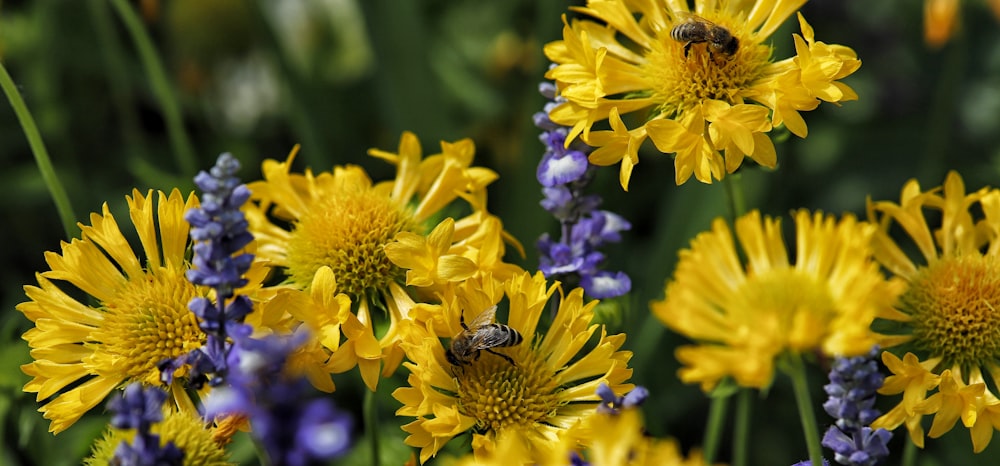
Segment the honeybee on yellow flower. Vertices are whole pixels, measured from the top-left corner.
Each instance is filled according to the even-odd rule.
[[[467,326],[464,319],[464,314],[460,316],[460,323],[463,329],[451,339],[450,347],[445,354],[447,361],[455,366],[469,365],[480,357],[480,351],[484,350],[507,360],[510,364],[515,365],[513,359],[506,355],[496,352],[491,348],[517,346],[523,339],[522,335],[512,327],[499,323],[493,322],[497,309],[496,304],[483,311]]]
[[[688,57],[691,46],[700,43],[707,43],[709,54],[719,53],[728,58],[736,52],[739,46],[739,40],[726,28],[694,14],[678,12],[678,16],[684,19],[675,25],[670,32],[671,38],[679,42],[685,42],[684,49],[684,56]]]

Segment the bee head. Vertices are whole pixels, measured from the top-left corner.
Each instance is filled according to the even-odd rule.
[[[737,50],[739,46],[739,40],[735,37],[731,37],[729,41],[725,45],[723,52],[728,55],[733,55]]]
[[[451,364],[457,366],[463,365],[462,364],[462,363],[455,355],[452,351],[451,349],[447,349],[445,353],[446,360]]]

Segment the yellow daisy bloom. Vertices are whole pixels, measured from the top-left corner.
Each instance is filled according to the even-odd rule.
[[[402,329],[403,346],[410,362],[403,363],[410,372],[407,386],[397,389],[392,395],[404,405],[396,414],[418,418],[402,428],[409,433],[405,444],[421,448],[420,461],[425,462],[455,436],[471,431],[473,449],[478,459],[495,450],[499,436],[512,435],[522,447],[517,458],[507,458],[509,465],[541,460],[544,452],[558,441],[559,435],[579,419],[594,411],[599,401],[595,388],[606,382],[615,393],[622,394],[633,388],[625,382],[633,372],[626,366],[632,352],[620,350],[626,335],[608,336],[603,326],[591,323],[596,301],[584,303],[582,289],[575,289],[560,299],[557,312],[547,332],[539,330],[539,321],[557,286],[548,287],[542,273],[531,275],[525,272],[502,284],[488,277],[468,280],[454,287],[455,293],[435,309],[433,314],[446,316],[447,328],[440,329],[431,321],[409,320]],[[461,333],[460,314],[466,323],[473,322],[481,312],[500,302],[505,295],[509,304],[509,319],[499,321],[520,333],[524,340],[516,346],[491,348],[500,356],[483,351],[468,364],[456,366],[449,363],[446,353],[452,343],[443,343],[441,338],[455,339]],[[599,330],[599,338],[591,351],[583,348]]]
[[[905,183],[899,203],[884,201],[868,203],[868,217],[881,227],[876,236],[875,258],[894,274],[907,282],[909,287],[900,299],[897,311],[876,322],[876,329],[882,331],[884,352],[883,360],[891,373],[878,393],[888,395],[903,394],[900,403],[872,424],[873,428],[881,427],[892,430],[905,423],[913,442],[922,448],[924,441],[923,416],[934,414],[934,419],[928,436],[936,438],[951,430],[959,419],[970,432],[974,452],[987,448],[995,429],[1000,429],[1000,393],[996,389],[1000,376],[1000,313],[996,312],[1000,304],[1000,190],[986,187],[968,194],[960,174],[950,171],[941,187],[923,192],[915,179]],[[896,242],[890,236],[890,231],[905,233],[906,241]],[[913,258],[905,252],[912,245],[920,254]],[[935,227],[931,227],[924,213],[935,219]]]
[[[183,462],[184,466],[227,466],[233,464],[228,461],[228,454],[223,446],[215,441],[215,428],[207,427],[203,420],[195,414],[186,412],[166,410],[163,421],[153,424],[150,429],[151,433],[159,435],[161,447],[171,441],[184,453]],[[109,426],[101,438],[93,443],[91,456],[83,461],[84,466],[108,466],[119,444],[123,441],[132,442],[136,432],[132,429],[117,429]]]
[[[369,154],[396,165],[396,178],[375,184],[359,166],[336,166],[333,171],[316,174],[307,169],[303,174],[289,172],[298,148],[283,162],[268,160],[263,163],[263,180],[247,184],[253,194],[246,212],[251,231],[259,243],[258,255],[285,270],[287,285],[303,291],[316,286],[318,272],[326,267],[329,276],[319,279],[325,283],[336,278],[336,289],[350,298],[356,310],[336,316],[335,329],[320,329],[328,349],[340,348],[331,363],[337,373],[359,366],[368,388],[376,389],[379,371],[384,377],[395,371],[404,356],[398,345],[398,326],[413,303],[402,286],[415,278],[390,259],[385,247],[398,240],[408,245],[427,243],[434,250],[456,255],[491,247],[502,254],[502,247],[484,240],[505,236],[499,223],[485,211],[487,185],[497,179],[497,174],[489,169],[472,166],[475,148],[470,139],[441,144],[441,152],[424,158],[418,138],[407,131],[402,136],[397,153],[372,149]],[[464,261],[445,261],[443,266],[427,265],[451,278],[481,267],[497,267],[493,261],[479,262],[476,255]],[[447,209],[461,199],[470,214],[453,222],[455,227],[446,238],[436,229],[428,235]],[[374,310],[382,308],[388,313],[388,328],[377,338]],[[340,331],[346,340],[343,347],[329,339]],[[457,270],[448,267],[455,262]]]
[[[738,252],[731,232],[725,221],[717,218],[709,232],[700,233],[692,242],[690,249],[682,250],[673,280],[667,284],[665,300],[652,302],[652,312],[670,328],[696,341],[696,345],[677,348],[676,356],[685,365],[678,373],[684,383],[700,383],[704,391],[712,390],[724,377],[731,377],[740,387],[767,388],[773,380],[775,360],[785,352],[851,356],[867,353],[876,341],[869,327],[875,317],[892,312],[892,305],[903,290],[903,282],[897,279],[886,281],[872,257],[870,242],[876,228],[847,215],[838,221],[832,216],[801,210],[795,214],[796,237],[794,265],[790,263],[779,220],[765,217],[754,211],[738,219],[734,225],[740,248]]]
[[[44,255],[51,270],[36,274],[38,286],[24,286],[29,300],[16,306],[35,326],[22,336],[29,344],[34,362],[22,366],[22,371],[34,378],[24,386],[24,391],[36,393],[44,417],[51,420],[50,431],[57,434],[69,427],[86,412],[103,401],[112,390],[136,380],[150,385],[160,385],[160,373],[155,364],[166,358],[175,358],[203,345],[206,339],[188,305],[192,297],[212,295],[211,289],[192,285],[184,275],[190,266],[186,258],[189,242],[189,225],[183,218],[184,213],[199,204],[193,194],[184,199],[176,189],[168,196],[159,191],[156,204],[150,191],[144,196],[136,190],[127,199],[131,219],[143,249],[143,259],[132,248],[105,203],[100,214],[92,212],[89,225],[79,224],[82,236],[62,245],[62,253],[48,252]],[[236,293],[252,295],[269,271],[262,263],[254,263],[246,277],[250,282]],[[181,387],[181,381],[175,378],[170,394],[177,405],[194,413],[194,404]],[[175,372],[175,377],[184,377],[188,369],[184,367]]]
[[[746,156],[771,169],[776,165],[775,147],[766,133],[783,123],[792,133],[805,138],[808,128],[798,112],[813,110],[823,101],[835,103],[858,99],[852,88],[838,81],[855,72],[861,64],[851,48],[816,41],[810,25],[799,15],[800,34],[793,35],[796,56],[773,62],[772,47],[765,42],[790,15],[798,10],[807,0],[758,0],[726,1],[695,0],[693,11],[686,0],[590,0],[585,7],[571,8],[594,19],[564,20],[563,39],[545,45],[545,55],[557,65],[545,75],[557,84],[558,93],[565,101],[550,112],[551,121],[571,128],[567,144],[580,135],[587,144],[596,147],[589,160],[596,165],[611,165],[621,162],[620,183],[627,190],[632,169],[638,161],[638,149],[648,137],[661,153],[675,153],[676,184],[685,183],[692,175],[707,184],[737,170]],[[607,119],[607,130],[591,131],[593,124]]]

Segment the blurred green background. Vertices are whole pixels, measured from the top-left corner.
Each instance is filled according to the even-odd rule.
[[[80,222],[107,202],[119,218],[125,218],[124,197],[133,188],[191,191],[194,172],[210,166],[220,152],[230,151],[244,163],[243,180],[257,179],[264,158],[283,159],[295,143],[303,144],[295,169],[329,170],[335,164],[360,163],[377,181],[393,175],[389,166],[366,155],[367,148],[395,149],[403,129],[417,133],[427,154],[437,152],[438,141],[471,137],[477,145],[477,163],[494,168],[502,176],[490,189],[490,207],[529,250],[522,266],[536,268],[535,239],[545,231],[556,232],[556,222],[537,205],[542,195],[533,174],[543,149],[530,117],[544,103],[536,88],[547,66],[541,45],[559,37],[568,2],[548,0],[212,0],[132,1],[162,60],[189,141],[179,143],[165,130],[167,118],[126,27],[110,1],[103,0],[0,1],[0,56],[33,114]],[[749,205],[779,216],[801,207],[863,215],[865,198],[897,200],[904,181],[916,177],[925,188],[941,184],[948,169],[959,170],[970,189],[997,184],[1000,167],[1000,27],[982,1],[964,1],[959,34],[941,49],[929,49],[922,40],[922,2],[914,0],[812,0],[802,10],[821,41],[851,46],[864,63],[847,81],[861,100],[804,113],[810,136],[777,143],[779,168],[772,173],[749,164],[742,172]],[[617,167],[601,170],[592,190],[605,196],[605,208],[621,213],[634,225],[622,243],[608,248],[609,268],[626,270],[634,281],[631,295],[606,304],[605,316],[613,331],[627,332],[635,382],[649,387],[654,395],[644,407],[650,433],[680,437],[685,449],[700,443],[708,403],[698,388],[678,383],[673,348],[683,341],[649,318],[647,303],[662,296],[664,281],[671,276],[677,252],[716,216],[727,215],[723,186],[696,183],[675,187],[672,160],[646,151],[626,193],[617,185]],[[0,111],[0,184],[8,194],[0,196],[2,257],[0,323],[0,465],[77,465],[108,419],[97,410],[57,438],[50,435],[33,399],[19,390],[28,379],[18,368],[31,359],[20,336],[31,324],[15,308],[36,271],[45,270],[43,251],[57,250],[65,235],[16,117],[5,100]],[[786,465],[807,458],[788,380],[780,377],[767,398],[754,401],[751,465]],[[1000,441],[973,456],[967,430],[959,426],[941,439],[929,439],[919,465],[995,465]],[[403,370],[379,389],[385,464],[400,464],[410,456],[394,413],[399,405],[388,395],[403,379]],[[361,389],[352,372],[338,376],[336,398],[342,406],[360,405]],[[791,55],[794,18],[772,37],[778,59]],[[812,380],[817,404],[823,400],[824,373],[815,367]],[[233,460],[252,465],[250,447],[237,443]],[[341,463],[367,464],[363,446]],[[890,445],[896,462],[905,435],[900,429]],[[819,408],[822,430],[830,422]],[[720,459],[728,460],[726,437]],[[899,400],[883,400],[883,410]]]

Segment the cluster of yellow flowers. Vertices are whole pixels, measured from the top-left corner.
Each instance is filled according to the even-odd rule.
[[[335,392],[332,375],[354,370],[373,393],[382,380],[403,372],[407,382],[393,391],[406,444],[419,449],[419,463],[430,461],[453,439],[467,434],[472,453],[458,464],[567,464],[583,450],[590,465],[705,465],[698,450],[685,457],[676,441],[644,437],[640,412],[598,413],[598,385],[622,396],[634,388],[624,334],[611,334],[593,318],[596,302],[504,259],[509,249],[525,252],[488,208],[487,188],[499,174],[474,164],[473,141],[441,142],[440,152],[425,157],[416,135],[404,132],[396,152],[372,149],[369,154],[395,167],[393,179],[375,182],[361,166],[335,166],[331,171],[293,171],[297,148],[284,161],[266,160],[244,212],[255,240],[245,249],[256,257],[238,294],[251,298],[255,311],[246,318],[256,334],[309,333],[310,339],[287,363],[321,391]],[[767,391],[785,358],[858,356],[878,345],[890,373],[879,393],[904,396],[871,426],[893,429],[905,424],[914,445],[924,446],[923,416],[933,416],[929,437],[943,436],[961,419],[979,453],[1000,426],[1000,202],[1000,190],[985,188],[968,194],[958,173],[950,173],[940,187],[924,191],[914,180],[904,186],[899,202],[868,200],[867,219],[802,210],[793,213],[794,243],[787,245],[780,220],[752,211],[729,222],[719,218],[680,252],[676,270],[650,311],[667,327],[692,341],[676,349],[680,379],[710,392],[723,383]],[[794,56],[776,61],[768,40],[807,0],[616,0],[592,0],[572,10],[584,18],[565,19],[562,38],[545,46],[560,101],[548,116],[569,129],[566,145],[578,139],[595,148],[588,158],[594,165],[620,164],[620,184],[626,190],[646,138],[661,153],[674,155],[676,182],[722,180],[740,168],[747,157],[770,169],[778,164],[771,134],[780,128],[805,138],[808,128],[800,112],[859,98],[842,80],[862,65],[851,48],[821,42],[800,13]],[[188,281],[191,241],[184,213],[200,203],[192,194],[135,191],[127,199],[130,218],[141,248],[134,247],[106,204],[59,253],[46,252],[47,266],[18,308],[35,326],[25,334],[34,361],[22,367],[53,433],[63,432],[126,383],[160,384],[159,361],[184,355],[207,341],[187,303],[213,293]],[[169,391],[173,419],[159,427],[162,436],[195,451],[218,449],[239,424],[221,422],[192,437],[198,405],[211,388],[189,392],[182,383],[190,368],[182,367]],[[109,434],[94,456],[109,458],[120,435]],[[209,450],[203,464],[224,464],[225,456]],[[501,341],[477,347],[487,330]],[[901,246],[892,235],[903,233],[913,244]]]
[[[402,428],[411,434],[406,443],[421,448],[421,462],[429,459],[454,436],[471,430],[477,456],[491,452],[497,435],[518,435],[523,460],[538,458],[565,428],[586,417],[600,401],[595,388],[603,382],[620,395],[630,390],[629,352],[621,350],[625,335],[608,335],[603,326],[591,323],[595,301],[584,303],[582,289],[566,291],[503,260],[506,239],[520,249],[486,208],[485,187],[498,177],[490,170],[472,165],[474,148],[470,140],[441,144],[441,152],[424,158],[416,136],[404,132],[397,154],[373,149],[370,154],[396,165],[397,175],[389,181],[374,184],[361,167],[347,166],[316,174],[289,172],[295,152],[284,162],[269,160],[263,164],[263,179],[248,185],[254,194],[244,211],[255,239],[247,248],[257,258],[238,292],[252,297],[256,310],[245,319],[257,332],[286,334],[306,328],[313,338],[293,355],[288,365],[322,391],[334,391],[331,375],[358,368],[362,381],[374,392],[381,378],[394,375],[405,356],[410,385],[393,393],[403,405],[398,415],[416,419]],[[205,338],[187,304],[192,297],[211,294],[184,277],[191,265],[185,255],[191,245],[184,213],[199,202],[192,194],[185,199],[176,190],[169,195],[134,192],[128,199],[131,219],[144,250],[141,256],[134,251],[107,206],[82,227],[82,237],[45,256],[51,270],[38,274],[39,286],[26,286],[28,300],[17,308],[37,325],[24,335],[36,360],[22,369],[33,378],[23,389],[37,394],[53,434],[65,430],[119,387],[134,380],[155,386],[161,378],[155,362],[179,356],[204,344]],[[517,332],[525,342],[499,355],[476,351],[462,356],[479,360],[465,368],[447,361],[444,339],[453,338],[487,308],[503,306],[506,325]],[[172,406],[184,417],[199,412],[181,382],[188,369],[181,368],[170,391]],[[164,423],[164,439],[180,436],[190,422]],[[558,290],[558,311],[551,323],[540,317]],[[442,215],[458,201],[466,205],[467,215],[456,220]],[[111,433],[95,452],[108,457],[120,435]],[[84,299],[74,298],[72,287],[86,294]],[[205,434],[219,437],[220,425]]]

